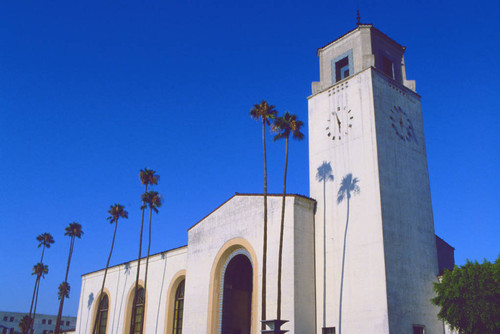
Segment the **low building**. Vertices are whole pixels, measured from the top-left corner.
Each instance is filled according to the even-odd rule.
[[[21,333],[19,326],[21,319],[28,313],[14,312],[0,311],[0,334],[8,334]],[[57,318],[57,315],[36,314],[34,324],[34,334],[48,334],[54,331]],[[61,328],[62,331],[73,331],[76,325],[76,317],[63,316],[61,320],[62,321]]]

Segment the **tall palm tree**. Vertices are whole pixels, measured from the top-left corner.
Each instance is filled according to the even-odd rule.
[[[317,168],[317,172],[316,177],[317,181],[323,183],[323,246],[323,327],[326,327],[326,265],[327,261],[326,254],[326,195],[326,182],[335,180],[332,172],[332,168],[330,162],[323,161],[323,163]]]
[[[350,173],[343,177],[337,196],[337,203],[339,204],[345,199],[347,199],[347,208],[346,223],[344,235],[343,253],[340,286],[339,314],[339,334],[341,333],[342,307],[343,286],[344,274],[345,257],[346,249],[346,241],[349,219],[350,200],[352,195],[360,193],[360,189],[358,184],[359,180],[357,177],[353,177],[351,173]]]
[[[148,269],[150,253],[151,237],[151,226],[152,216],[153,210],[156,214],[160,211],[158,209],[162,204],[162,197],[158,192],[154,191],[149,191],[141,196],[143,202],[150,209],[149,216],[149,233],[148,248],[146,260],[145,278],[144,283],[144,290],[147,291],[147,287]],[[142,321],[144,321],[144,317],[142,317]]]
[[[98,308],[102,299],[109,264],[113,250],[118,223],[118,219],[123,218],[128,219],[128,212],[124,210],[124,206],[115,203],[115,204],[110,206],[108,212],[111,216],[107,217],[111,224],[114,223],[115,225],[110,252],[107,261],[101,289],[99,294],[99,298],[97,302]],[[98,327],[97,325],[98,321],[96,320],[93,327],[92,333],[95,334]]]
[[[43,279],[47,273],[48,275],[48,266],[43,264],[44,263],[40,262],[33,267],[32,271],[32,275],[36,275],[36,280],[35,287],[36,293],[33,311],[32,317],[30,317],[32,321],[30,329],[32,333],[33,331],[33,327],[35,319],[37,303],[38,299],[38,292],[41,279],[42,277]]]
[[[61,292],[61,286],[67,287],[67,294],[64,294],[64,298],[60,298],[60,303],[56,323],[55,330],[55,334],[58,334],[60,329],[60,324],[62,315],[64,300],[65,298],[69,298],[69,285],[67,282],[70,265],[72,256],[75,238],[80,238],[85,233],[82,231],[82,227],[78,222],[73,222],[68,225],[65,229],[65,235],[70,237],[70,245],[65,278],[63,282],[60,286],[59,292]]]
[[[43,260],[45,248],[50,248],[51,244],[55,242],[51,234],[46,232],[37,236],[36,239],[39,242],[38,247],[42,247],[42,252],[41,256],[40,263],[43,263]],[[38,277],[35,282],[34,292],[32,298],[29,314],[29,318],[33,321],[34,317],[32,314],[35,298],[37,298],[38,294],[38,292],[39,282]]]
[[[263,144],[264,166],[264,222],[263,240],[262,281],[262,293],[261,297],[262,301],[261,310],[262,316],[262,320],[266,320],[266,293],[267,277],[266,279],[267,271],[267,200],[267,165],[265,133],[266,124],[268,127],[272,119],[276,118],[277,112],[274,105],[269,105],[264,99],[260,104],[255,104],[253,108],[250,111],[250,116],[256,120],[262,121],[262,138]],[[266,329],[264,323],[262,323],[262,329]]]
[[[278,260],[278,278],[277,301],[277,320],[281,320],[281,287],[282,265],[283,236],[284,232],[285,205],[286,197],[286,189],[287,167],[288,161],[289,139],[291,133],[293,139],[300,140],[304,139],[304,135],[301,131],[301,129],[304,124],[302,121],[298,120],[296,115],[293,115],[288,112],[285,112],[284,116],[276,118],[273,124],[272,131],[277,133],[274,138],[274,141],[285,139],[286,143],[285,165],[284,172],[282,207],[280,230],[280,236]]]
[[[141,208],[142,210],[141,224],[140,233],[139,248],[137,264],[137,269],[133,301],[132,310],[130,332],[132,334],[134,333],[134,327],[136,316],[136,306],[138,294],[138,289],[140,269],[140,264],[142,245],[144,216],[146,207],[147,207],[143,199]],[[157,185],[159,180],[159,175],[156,174],[156,171],[146,168],[141,170],[139,176],[141,182],[145,187],[144,195],[148,192],[148,185]]]

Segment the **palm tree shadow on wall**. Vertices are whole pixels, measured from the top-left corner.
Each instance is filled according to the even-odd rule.
[[[164,260],[164,267],[163,271],[161,287],[160,289],[158,305],[157,310],[156,322],[155,333],[158,333],[158,327],[159,315],[161,303],[161,298],[163,290],[165,277],[166,271],[167,258],[166,257],[167,252],[162,252],[161,255],[161,259]]]
[[[332,172],[332,168],[330,162],[323,161],[323,163],[317,168],[317,172],[316,177],[317,181],[323,183],[323,246],[323,327],[326,327],[326,261],[326,212],[326,182],[335,180]]]
[[[94,299],[94,294],[91,292],[88,297],[87,307],[89,311],[88,313],[87,311],[87,318],[85,326],[85,333],[87,333],[87,329],[89,317],[90,313],[91,313],[90,310],[92,306]]]
[[[345,262],[346,246],[347,235],[349,219],[350,209],[350,200],[352,195],[359,194],[360,190],[358,183],[359,179],[356,177],[353,178],[351,172],[342,178],[341,185],[337,194],[337,204],[339,204],[347,198],[347,207],[346,222],[344,236],[343,249],[342,264],[340,286],[339,313],[339,334],[341,334],[342,306],[343,288]]]
[[[128,277],[130,276],[130,269],[131,265],[130,262],[128,262],[124,264],[124,274],[125,276],[124,287],[122,290],[121,302],[118,304],[120,305],[118,313],[118,318],[117,323],[119,324],[121,320],[120,317],[122,313],[122,307],[124,303],[125,292],[127,284]],[[115,320],[115,316],[113,316],[113,320],[114,318]],[[114,324],[114,320],[113,321],[113,326]]]

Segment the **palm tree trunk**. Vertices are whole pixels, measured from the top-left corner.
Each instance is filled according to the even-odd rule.
[[[60,322],[62,317],[62,313],[65,296],[62,296],[60,303],[54,332],[55,334],[59,334],[60,328]],[[75,236],[71,236],[70,247],[68,258],[68,259],[64,283],[67,283],[67,281],[70,265],[72,255]]]
[[[35,286],[33,295],[30,308],[29,314],[30,320],[31,320],[33,307],[34,305],[35,298],[37,290],[38,278],[37,276],[37,280],[35,282]],[[42,252],[41,257],[40,263],[43,263],[43,259],[45,247],[45,244],[43,244]],[[30,324],[30,327],[31,325],[32,321]],[[31,329],[31,327],[29,328]]]
[[[33,325],[32,317],[32,313],[34,305],[37,288],[38,282],[38,275],[37,275],[35,283],[34,290],[31,303],[29,314],[29,322],[28,333],[31,333],[31,329]]]
[[[34,329],[34,324],[36,313],[37,304],[38,298],[39,287],[41,279],[41,275],[37,276],[36,293],[34,306],[33,313],[32,318],[33,316],[31,328],[31,333],[33,333]]]
[[[136,317],[136,307],[138,292],[139,279],[140,269],[140,264],[142,245],[143,231],[143,227],[145,207],[145,202],[143,201],[142,215],[141,220],[140,237],[137,268],[134,296],[133,300],[132,309],[131,319],[130,334],[134,334],[135,321]],[[146,183],[145,188],[145,192],[144,192],[146,195],[148,186]]]
[[[36,293],[38,278],[38,276],[35,282],[34,290],[31,303],[29,314],[30,320],[31,321],[33,306],[34,306],[34,302]]]
[[[285,165],[284,174],[283,189],[282,208],[280,230],[279,257],[278,260],[278,278],[277,301],[277,320],[281,320],[281,288],[282,266],[282,257],[283,245],[284,223],[285,213],[286,191],[287,164],[288,162],[288,153],[289,139],[290,138],[286,137],[286,148]]]
[[[148,243],[148,247],[146,261],[145,277],[144,284],[144,291],[148,291],[146,290],[147,286],[148,270],[149,258],[150,254],[151,236],[151,228],[152,212],[153,210],[151,206],[150,210],[149,223],[149,229],[148,238],[149,236]],[[142,323],[141,327],[143,327],[145,317],[143,315],[142,319]]]
[[[109,265],[114,246],[115,239],[117,228],[118,221],[115,221],[115,225],[111,248],[110,251],[107,261],[105,269],[105,271],[101,288],[97,302],[97,307],[98,309],[102,298],[106,279]],[[92,333],[92,334],[96,334],[98,319],[96,318],[94,322]]]
[[[342,261],[341,279],[340,288],[339,312],[339,334],[341,334],[342,306],[343,289],[344,273],[345,260],[346,246],[346,242],[347,232],[349,220],[349,212],[350,196],[351,195],[347,194],[347,214],[345,231],[344,236],[343,254]]]
[[[263,241],[262,280],[262,297],[261,295],[262,302],[262,306],[261,313],[262,320],[266,320],[266,300],[267,296],[266,292],[267,278],[266,276],[267,274],[267,223],[268,225],[267,218],[267,161],[266,154],[265,131],[265,121],[263,118],[263,124],[262,131],[263,141],[264,163],[264,226]],[[263,322],[260,329],[265,330],[265,325]]]

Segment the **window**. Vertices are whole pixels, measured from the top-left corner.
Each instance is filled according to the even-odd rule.
[[[47,330],[43,330],[43,334],[47,334]]]
[[[137,300],[135,306],[135,322],[133,325],[134,331],[133,329],[133,334],[142,334],[143,330],[143,319],[144,315],[145,297],[145,293],[144,288],[140,287],[138,291],[137,296]]]
[[[14,334],[14,328],[10,328],[10,332],[9,330],[10,334]]]
[[[7,333],[7,328],[3,328],[3,329],[2,333],[5,334]],[[4,318],[4,320],[5,320],[5,319]]]
[[[3,319],[3,321],[7,321],[8,320],[8,316],[4,316]]]
[[[107,319],[108,311],[108,307],[109,303],[107,295],[103,295],[98,307],[96,319],[96,333],[94,334],[105,334],[106,332]]]
[[[393,79],[394,79],[394,65],[392,61],[388,58],[384,56],[382,56],[382,72],[387,75]]]
[[[335,334],[335,327],[324,327],[322,330],[322,334]]]
[[[185,280],[184,280],[179,283],[179,284],[176,291],[174,307],[174,317],[173,334],[182,334],[183,309],[184,300]]]
[[[49,326],[51,323],[52,325],[52,320],[50,318],[48,321]]]
[[[46,324],[46,319],[42,319],[42,324]]]
[[[353,74],[353,54],[352,49],[340,55],[331,61],[332,77],[332,82],[334,83],[346,78]]]
[[[10,320],[8,321],[13,322],[14,321],[14,317],[10,317]]]
[[[348,57],[346,57],[340,60],[335,63],[335,68],[337,81],[341,80],[349,76],[349,64]]]
[[[425,334],[425,326],[419,325],[413,325],[413,334]]]
[[[70,321],[66,321],[66,326],[69,326],[70,325]]]

